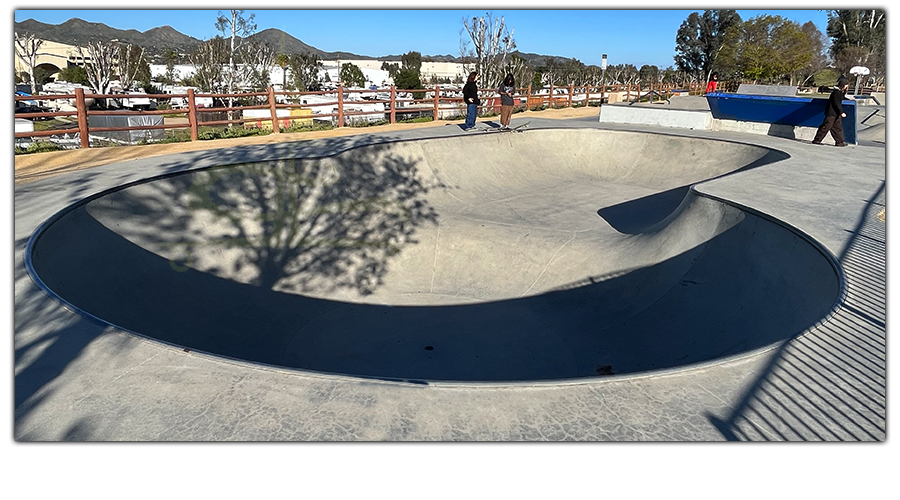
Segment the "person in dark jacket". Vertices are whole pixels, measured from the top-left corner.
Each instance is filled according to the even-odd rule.
[[[849,85],[849,80],[843,74],[838,80],[836,85],[833,89],[826,105],[823,122],[819,127],[815,136],[812,142],[814,144],[821,144],[825,136],[830,132],[836,146],[841,147],[846,146],[842,125],[842,118],[846,118],[846,113],[843,111],[842,102]]]
[[[512,74],[508,74],[499,87],[498,92],[501,97],[501,113],[500,117],[501,127],[502,130],[508,130],[511,116],[514,106],[514,96],[516,91],[514,78]]]
[[[461,128],[464,130],[468,130],[474,128],[477,114],[478,107],[480,103],[477,86],[478,73],[473,71],[469,75],[466,83],[463,89],[463,97],[467,107],[466,119],[464,124]]]

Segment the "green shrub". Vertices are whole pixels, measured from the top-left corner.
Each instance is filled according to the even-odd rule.
[[[291,133],[311,132],[314,131],[330,130],[334,128],[331,124],[323,123],[313,121],[313,124],[294,123],[289,127],[285,129],[282,129],[282,132]]]
[[[59,151],[65,150],[66,148],[48,141],[37,141],[39,142],[34,142],[25,148],[19,146],[15,146],[14,154],[28,154],[44,152]]]
[[[422,116],[418,117],[405,119],[400,119],[396,121],[399,123],[418,123],[429,122],[433,121],[433,118],[429,116]]]
[[[359,121],[351,122],[349,126],[358,128],[362,128],[374,126],[384,125],[389,123],[389,119],[388,121],[383,119],[376,122],[363,121]]]
[[[242,126],[236,126],[232,127],[222,127],[208,128],[198,132],[198,140],[212,140],[219,139],[236,138],[252,136],[268,135],[271,131],[260,128],[246,128]]]

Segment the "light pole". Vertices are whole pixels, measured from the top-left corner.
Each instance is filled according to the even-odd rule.
[[[601,65],[601,99],[600,104],[602,105],[605,92],[605,72],[607,68],[607,54],[602,54]]]
[[[849,70],[851,74],[856,76],[856,85],[854,95],[858,95],[859,91],[860,82],[861,76],[868,75],[870,71],[867,67],[859,66],[854,67]]]

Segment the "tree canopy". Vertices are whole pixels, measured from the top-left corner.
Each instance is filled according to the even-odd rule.
[[[308,52],[290,55],[287,59],[287,66],[290,71],[290,79],[288,82],[288,87],[302,91],[320,91],[322,86],[318,76],[319,72],[323,65],[316,55]]]
[[[845,75],[852,66],[864,66],[869,68],[873,76],[883,77],[885,73],[886,61],[886,14],[884,10],[871,9],[869,10],[834,10],[828,11],[827,35],[831,38],[830,54],[834,60],[835,67]]]
[[[809,37],[804,33],[799,24],[780,16],[761,15],[733,26],[728,30],[722,44],[717,64],[726,74],[739,75],[745,79],[761,82],[781,81],[790,78],[798,70],[810,64],[813,58],[813,46]]]
[[[348,62],[341,65],[339,77],[341,82],[345,85],[356,87],[365,87],[365,77],[361,69],[353,63]]]
[[[701,14],[692,12],[679,28],[676,34],[676,44],[674,60],[678,69],[682,71],[698,73],[705,79],[713,70],[728,29],[741,23],[742,19],[735,10],[706,10]]]

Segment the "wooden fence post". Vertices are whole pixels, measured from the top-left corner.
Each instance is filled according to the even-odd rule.
[[[188,104],[189,112],[188,114],[191,133],[191,141],[198,141],[198,129],[197,110],[195,100],[195,94],[194,89],[190,88],[188,90]]]
[[[84,93],[84,89],[80,88],[75,88],[78,129],[80,137],[80,142],[81,148],[90,148],[89,131],[87,111],[85,104]]]
[[[589,107],[590,97],[590,90],[591,86],[588,84],[585,89],[586,93],[585,106],[588,107]]]
[[[553,101],[554,91],[554,86],[552,82],[551,82],[550,86],[549,95],[549,107],[550,109],[554,109]]]
[[[439,112],[439,100],[440,86],[435,84],[434,103],[434,112],[433,121],[437,121]]]
[[[343,86],[339,85],[337,89],[338,103],[338,127],[343,127],[344,117],[343,112],[344,114],[343,105]]]
[[[396,87],[393,85],[391,85],[390,113],[390,123],[392,124],[396,123]]]
[[[531,93],[532,86],[529,84],[526,91],[526,102],[525,109],[528,110],[530,109]]]
[[[271,85],[268,89],[268,98],[272,121],[273,128],[273,132],[276,134],[280,133],[280,126],[278,122],[274,89]]]
[[[573,99],[574,85],[570,83],[568,91],[568,98],[567,107],[571,108],[573,104]]]

